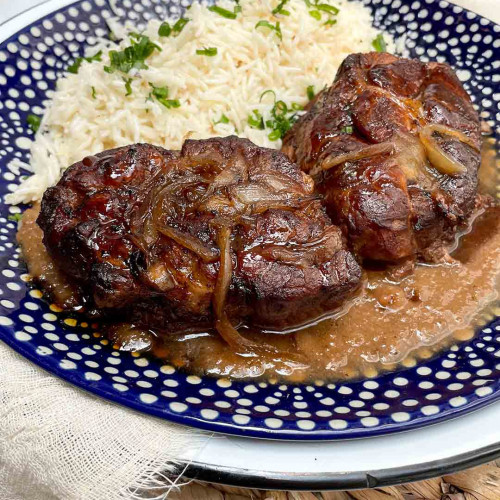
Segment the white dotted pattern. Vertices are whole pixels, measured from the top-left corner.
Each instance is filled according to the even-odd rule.
[[[63,316],[49,311],[37,290],[26,291],[27,276],[14,243],[16,225],[6,217],[20,212],[19,208],[0,203],[0,256],[5,257],[0,276],[0,337],[12,344],[29,350],[39,363],[62,375],[70,373],[89,389],[114,394],[117,399],[133,403],[138,409],[154,408],[156,413],[193,417],[211,424],[222,423],[238,428],[244,427],[279,433],[352,432],[397,426],[463,409],[471,402],[492,398],[499,390],[500,326],[494,324],[484,329],[480,339],[465,347],[453,346],[439,359],[397,374],[387,374],[375,380],[338,384],[317,381],[306,386],[213,379],[180,373],[174,367],[143,356],[138,357],[116,351],[102,337],[93,337],[90,327],[73,329],[63,325]],[[14,188],[20,176],[25,174],[13,160],[27,161],[32,133],[25,125],[28,113],[43,113],[43,104],[66,67],[82,52],[83,43],[93,43],[95,35],[105,35],[107,29],[104,19],[111,16],[103,0],[90,0],[75,4],[47,18],[0,46],[0,93],[5,97],[0,103],[0,191],[2,195]],[[457,7],[452,9],[433,0],[416,0],[409,5],[398,0],[362,0],[376,11],[375,22],[397,36],[406,35],[405,55],[450,62],[481,112],[482,117],[492,128],[500,121],[499,64],[494,57],[499,48],[498,27]],[[133,4],[127,1],[117,2],[119,11],[124,7],[129,19],[139,24],[154,16],[176,15],[180,12],[179,1],[142,0]]]

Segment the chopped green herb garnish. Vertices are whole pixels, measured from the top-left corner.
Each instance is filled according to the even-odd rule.
[[[281,132],[279,129],[274,129],[270,134],[269,132],[268,137],[271,141],[275,141],[281,138],[282,137]]]
[[[275,102],[275,104],[271,111],[271,118],[265,122],[266,126],[273,130],[269,133],[268,138],[273,141],[283,138],[284,136],[293,125],[298,118],[297,113],[292,113],[294,110],[293,104],[290,110],[284,101],[279,100]]]
[[[228,124],[230,122],[229,118],[224,114],[222,114],[219,120],[215,122],[214,121],[214,125],[221,124],[219,123]]]
[[[174,25],[172,28],[172,32],[177,35],[183,30],[185,26],[189,21],[189,19],[185,18],[180,18]]]
[[[149,85],[151,86],[153,90],[151,92],[152,95],[157,98],[167,98],[169,94],[169,90],[167,86],[161,87],[157,87],[150,83]]]
[[[131,69],[146,69],[149,67],[145,64],[145,60],[152,54],[155,49],[162,50],[159,46],[153,43],[147,36],[131,34],[131,45],[120,51],[112,50],[109,53],[110,61],[110,65],[104,67],[104,70],[109,73],[113,73],[115,71],[120,71],[127,74]]]
[[[93,99],[96,99],[96,91],[94,86],[91,86],[91,95]]]
[[[276,102],[272,111],[271,112],[273,115],[282,116],[286,114],[288,110],[287,106],[285,102],[280,100]]]
[[[262,116],[258,110],[253,110],[253,116],[249,114],[247,121],[251,128],[259,129],[260,130],[264,130],[265,126],[264,121]]]
[[[352,134],[353,132],[353,127],[351,126],[345,126],[340,130],[342,134],[343,133],[348,134]]]
[[[169,37],[172,32],[172,28],[170,26],[168,22],[163,22],[160,26],[158,30],[158,35],[162,37]]]
[[[309,10],[309,15],[315,19],[319,21],[321,20],[321,13],[319,11],[315,10],[311,10],[310,12]]]
[[[124,95],[128,96],[132,94],[132,90],[131,83],[133,79],[132,78],[128,78],[128,79],[123,78],[123,80],[125,84],[126,94]]]
[[[150,39],[146,36],[136,32],[129,32],[129,37],[136,42],[140,42],[143,38],[147,38],[148,40]],[[162,48],[158,45],[152,42],[151,42],[154,47],[158,49],[160,51],[162,51]]]
[[[261,114],[257,110],[253,110],[253,115],[250,115],[247,120],[249,125],[253,128],[264,130],[266,127],[272,130],[267,137],[272,141],[281,139],[292,126],[298,118],[296,111],[302,110],[303,106],[297,103],[292,103],[290,109],[284,101],[280,100],[276,100],[276,93],[270,89],[263,92],[260,97],[260,102],[266,94],[271,93],[274,99],[274,105],[271,111],[271,119],[264,121]],[[311,88],[312,92],[312,85],[307,89]]]
[[[98,51],[97,53],[92,56],[83,58],[88,62],[92,62],[96,61],[100,62],[102,59],[102,51]]]
[[[387,47],[386,48],[386,43],[382,34],[380,34],[372,41],[372,45],[377,52],[385,52]]]
[[[236,4],[235,9],[234,7],[234,12],[237,13],[243,12],[242,11],[242,10],[241,6],[239,2],[241,0],[233,0]]]
[[[74,74],[78,73],[79,67],[80,69],[81,64],[84,60],[88,62],[101,61],[102,51],[98,51],[95,55],[88,57],[77,57],[73,63],[69,67],[68,65],[67,71]]]
[[[210,48],[198,49],[196,50],[196,54],[198,55],[202,55],[212,57],[216,55],[218,51],[217,48],[213,47],[208,47]]]
[[[307,7],[311,7],[313,9],[309,11],[309,15],[320,22],[322,18],[322,12],[331,17],[323,25],[331,25],[336,24],[336,20],[331,18],[339,13],[339,9],[333,6],[326,3],[319,3],[319,0],[305,0]]]
[[[236,7],[234,12],[232,12],[216,5],[208,7],[208,10],[228,19],[236,19],[237,15],[236,11]]]
[[[101,50],[94,54],[94,55],[89,57],[85,57],[85,60],[88,62],[101,61],[102,59],[102,52]]]
[[[255,28],[261,27],[265,27],[274,31],[280,40],[282,40],[282,34],[280,26],[280,22],[278,22],[274,25],[267,21],[263,20],[258,22],[255,26]]]
[[[326,4],[315,4],[315,7],[317,10],[325,12],[331,15],[336,15],[339,13],[339,9],[333,6]]]
[[[181,105],[179,100],[178,99],[174,99],[162,100],[159,99],[159,102],[168,108],[179,108],[180,106]]]
[[[314,90],[314,86],[312,85],[311,85],[307,87],[307,91],[306,89],[308,99],[311,100],[314,98],[315,94]]]
[[[17,214],[8,215],[7,219],[10,221],[17,222],[19,222],[22,218],[22,213],[15,213]]]
[[[83,58],[81,57],[77,57],[73,63],[69,67],[68,65],[67,71],[74,74],[78,73],[78,71],[83,60]]]
[[[275,103],[276,101],[276,94],[273,89],[268,89],[262,93],[260,97],[259,102],[261,102],[263,98],[266,94],[271,93],[273,95],[274,101]]]
[[[276,15],[279,14],[287,16],[291,15],[289,11],[284,9],[285,5],[291,0],[282,0],[275,9],[272,10],[272,14]]]
[[[33,132],[37,132],[40,126],[41,122],[41,117],[37,116],[38,115],[29,114],[27,117],[27,123]]]
[[[172,108],[176,108],[180,107],[180,102],[176,99],[168,99],[169,94],[169,90],[167,86],[161,87],[157,87],[150,83],[148,84],[153,88],[149,95],[148,99],[156,98],[160,103],[169,109]]]

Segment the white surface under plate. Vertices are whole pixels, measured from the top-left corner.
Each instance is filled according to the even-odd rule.
[[[179,457],[194,461],[187,472],[188,476],[202,480],[255,488],[298,489],[306,490],[345,489],[383,486],[424,479],[467,468],[492,460],[500,456],[500,402],[467,415],[439,424],[408,432],[378,437],[330,442],[290,442],[242,438],[214,435],[199,455]]]
[[[371,487],[423,479],[479,464],[500,456],[500,401],[482,409],[443,423],[407,432],[371,438],[330,442],[285,442],[214,435],[200,453],[193,457],[188,455],[176,458],[193,462],[187,471],[188,476],[211,481],[244,486],[286,489],[341,489]],[[32,8],[2,26],[0,38],[4,39],[43,16],[73,2],[69,0],[51,0]],[[39,2],[34,0],[21,0],[18,11]],[[497,12],[498,0],[484,2],[490,4],[492,16]],[[465,0],[460,2],[464,7],[468,6]]]

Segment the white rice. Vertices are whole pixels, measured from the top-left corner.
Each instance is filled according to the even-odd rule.
[[[268,93],[260,103],[260,95],[267,89],[274,90],[278,99],[303,105],[307,102],[306,88],[312,84],[316,92],[331,83],[341,62],[349,53],[373,51],[372,42],[379,33],[373,26],[369,10],[360,3],[338,0],[331,4],[339,8],[336,25],[324,26],[328,17],[323,13],[321,22],[310,16],[305,0],[290,0],[285,7],[290,16],[274,15],[270,12],[278,5],[279,0],[241,0],[242,11],[235,20],[224,18],[197,3],[193,4],[187,15],[190,20],[178,37],[158,37],[159,21],[150,21],[144,33],[163,50],[156,50],[146,61],[148,69],[125,75],[119,72],[107,73],[103,67],[109,64],[106,48],[101,62],[83,62],[77,74],[67,74],[57,82],[57,89],[45,111],[42,124],[31,147],[30,170],[34,173],[6,198],[9,203],[30,202],[41,198],[46,188],[57,182],[64,168],[88,155],[107,149],[138,142],[146,142],[177,150],[187,138],[197,139],[234,134],[245,137],[262,146],[280,148],[281,142],[268,139],[269,130],[255,130],[248,125],[247,118],[256,108],[267,118],[273,105],[273,97]],[[156,100],[146,100],[151,90],[150,84],[169,87],[169,99],[179,99],[180,108],[168,109]],[[281,23],[282,41],[270,29],[254,27],[259,20]],[[214,46],[219,51],[215,57],[197,55],[195,50]],[[126,96],[123,76],[132,77],[132,95]],[[236,3],[222,0],[218,5],[232,11]],[[224,114],[231,121],[227,124],[214,124]],[[385,34],[389,52],[394,49],[394,42]],[[128,37],[119,44],[122,48],[130,44]],[[119,49],[118,45],[107,43],[108,48]],[[92,98],[92,86],[96,97]]]

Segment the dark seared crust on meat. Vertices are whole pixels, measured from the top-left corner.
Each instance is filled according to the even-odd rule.
[[[128,236],[130,229],[129,221],[132,213],[138,209],[146,194],[142,186],[158,171],[166,169],[168,164],[176,155],[162,148],[144,144],[109,150],[84,159],[68,168],[57,185],[48,189],[43,196],[40,213],[37,222],[44,232],[44,244],[63,270],[78,283],[88,287],[89,296],[98,307],[118,308],[136,300],[143,292],[143,286],[134,278],[130,264],[130,259],[136,249]]]
[[[59,265],[84,292],[90,305],[100,313],[127,318],[137,323],[172,330],[183,324],[210,324],[213,320],[213,300],[219,269],[218,227],[230,225],[231,232],[232,277],[227,299],[226,311],[233,322],[245,321],[260,326],[280,329],[303,323],[336,308],[359,287],[361,270],[345,244],[340,229],[333,225],[313,192],[313,181],[278,151],[258,147],[247,140],[230,137],[186,142],[179,153],[146,144],[137,144],[103,152],[68,167],[59,183],[45,193],[38,222],[44,233],[44,244]],[[202,252],[190,249],[176,238],[179,233],[202,247]],[[255,203],[245,205],[247,196],[255,196]],[[160,231],[176,231],[173,236]]]
[[[363,258],[391,262],[417,257],[426,261],[437,261],[446,254],[446,246],[453,238],[458,227],[466,221],[475,207],[481,140],[479,119],[467,93],[449,66],[445,64],[404,59],[385,53],[351,54],[343,62],[332,86],[319,94],[310,104],[307,113],[300,118],[284,139],[282,150],[307,173],[325,161],[349,153],[361,151],[371,145],[405,140],[419,143],[419,133],[427,124],[443,125],[467,135],[473,146],[450,136],[439,138],[442,149],[456,161],[465,166],[465,172],[453,176],[442,174],[429,162],[416,173],[407,156],[388,152],[361,159],[342,162],[314,176],[318,190],[324,197],[327,211],[334,222],[343,228],[354,251]]]

